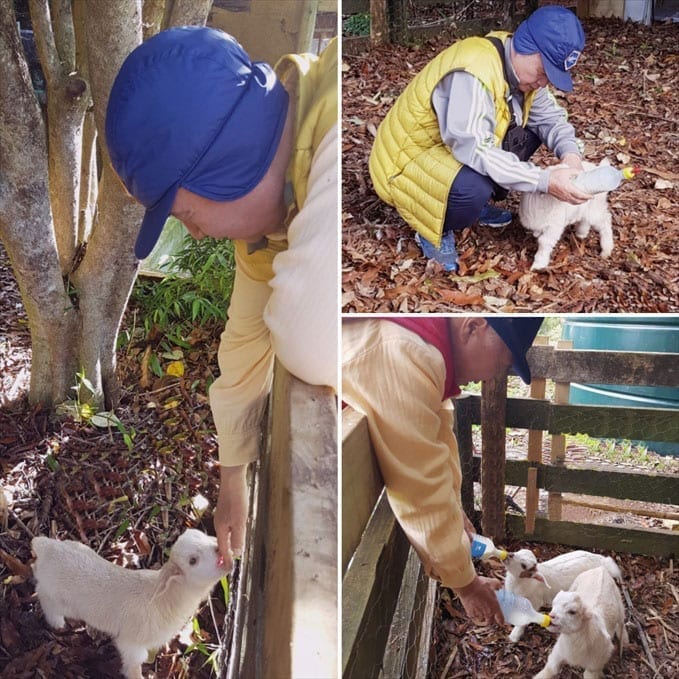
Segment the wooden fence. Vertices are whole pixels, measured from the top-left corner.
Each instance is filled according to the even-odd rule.
[[[621,352],[575,351],[560,343],[559,348],[535,345],[527,354],[533,377],[531,399],[507,398],[505,378],[482,385],[482,396],[466,395],[456,400],[457,435],[463,469],[463,504],[468,516],[474,516],[474,480],[482,480],[482,532],[503,539],[506,529],[514,537],[581,547],[660,555],[679,555],[679,535],[667,531],[635,529],[561,521],[562,493],[568,492],[605,498],[601,506],[613,499],[643,501],[656,504],[679,505],[679,479],[675,476],[646,472],[603,469],[593,465],[570,467],[565,464],[565,434],[586,433],[595,437],[679,442],[679,410],[568,405],[568,382],[662,386],[679,386],[679,355]],[[426,677],[430,626],[435,603],[435,585],[427,578],[387,504],[364,417],[346,407],[342,416],[342,558],[343,580],[342,603],[342,670],[344,679],[370,679],[391,668],[394,673],[380,676]],[[529,430],[528,452],[526,460],[505,460],[505,427]],[[526,517],[505,513],[505,484],[526,487]],[[472,425],[481,423],[483,435],[482,456],[473,454]],[[542,459],[544,432],[552,436],[550,463]],[[549,492],[547,514],[538,512],[539,489]],[[546,379],[556,382],[554,401],[544,400]]]
[[[275,369],[268,421],[264,429],[265,446],[253,478],[248,534],[235,598],[225,625],[221,677],[225,679],[255,679],[262,677],[297,679],[335,675],[337,664],[337,414],[336,397],[330,388],[309,385],[293,377],[278,362]]]
[[[502,29],[507,30],[513,29],[530,11],[537,9],[538,0],[529,0],[521,13],[517,13],[517,4],[515,0],[498,0],[492,3],[472,3],[468,2],[450,3],[447,9],[449,16],[442,16],[437,20],[418,25],[413,20],[411,12],[417,6],[425,7],[436,4],[436,0],[343,0],[342,11],[345,16],[355,14],[370,13],[370,36],[344,36],[342,44],[342,50],[344,54],[356,55],[378,45],[390,43],[400,44],[432,38],[442,34],[447,35],[453,40],[473,35],[483,35],[492,30]]]

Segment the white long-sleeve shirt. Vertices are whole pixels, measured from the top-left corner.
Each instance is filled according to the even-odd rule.
[[[496,125],[496,113],[493,97],[478,79],[465,71],[455,71],[443,77],[435,89],[432,98],[432,103],[438,119],[441,137],[458,161],[495,181],[499,185],[507,189],[526,192],[548,192],[550,168],[541,168],[529,161],[520,161],[516,155],[496,146],[494,142],[494,132]],[[567,114],[547,88],[539,88],[530,111],[527,127],[537,134],[546,146],[559,158],[568,153],[580,154],[573,127],[567,120]],[[518,88],[519,82],[511,62],[511,37],[505,41],[505,54],[514,114],[518,125],[523,123],[523,94]]]

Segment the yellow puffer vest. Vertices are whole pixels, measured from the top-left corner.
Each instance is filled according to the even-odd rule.
[[[337,73],[338,55],[337,41],[335,37],[318,57],[310,54],[297,54],[285,55],[277,63],[274,70],[296,104],[295,139],[288,174],[293,186],[297,211],[301,208],[306,200],[308,180],[312,159],[322,139],[337,121],[338,113],[338,78]],[[271,266],[274,255],[287,248],[287,240],[271,240],[268,246],[251,254],[247,254],[247,242],[235,241],[236,256],[239,264],[248,275],[259,280],[268,281],[274,276]]]
[[[369,160],[370,175],[380,198],[397,209],[400,215],[420,234],[438,247],[441,242],[448,195],[453,181],[462,166],[441,139],[437,117],[431,103],[432,95],[439,81],[451,71],[465,71],[477,78],[493,97],[496,112],[495,145],[500,147],[510,121],[510,113],[505,98],[507,87],[501,61],[496,48],[489,40],[481,37],[472,37],[457,42],[439,54],[409,83],[379,127]],[[524,96],[523,119],[525,125],[535,93]],[[510,34],[506,32],[493,32],[488,35],[497,37],[504,43]]]

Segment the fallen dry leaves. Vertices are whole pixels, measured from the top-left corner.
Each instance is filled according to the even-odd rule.
[[[607,156],[615,166],[640,164],[642,173],[608,197],[613,217],[615,249],[608,261],[599,258],[597,236],[593,232],[581,243],[569,228],[555,249],[549,269],[542,273],[529,271],[537,243],[516,220],[501,230],[477,226],[464,230],[458,240],[460,275],[449,274],[433,262],[426,262],[414,240],[412,231],[394,209],[383,203],[373,191],[368,171],[368,156],[377,127],[396,98],[415,74],[453,39],[445,35],[416,46],[386,46],[355,56],[343,56],[343,100],[342,307],[344,312],[443,312],[447,311],[522,312],[669,312],[679,310],[679,172],[679,114],[676,104],[676,90],[679,85],[678,24],[655,24],[649,27],[613,20],[586,20],[587,47],[574,75],[575,92],[560,97],[578,134],[585,142],[585,157],[596,162]],[[507,204],[516,214],[518,200],[511,194]],[[537,155],[538,162],[553,162],[543,150]]]

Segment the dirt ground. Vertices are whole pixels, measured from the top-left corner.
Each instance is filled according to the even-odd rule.
[[[623,574],[623,588],[626,611],[626,626],[630,640],[620,660],[616,655],[604,670],[606,679],[673,679],[679,675],[679,575],[676,562],[672,560],[617,553],[606,553],[617,561]],[[432,679],[463,679],[501,677],[524,679],[532,676],[542,669],[555,639],[554,634],[530,624],[519,643],[513,644],[507,638],[507,631],[495,625],[477,626],[469,621],[458,600],[445,588],[440,591],[430,664]],[[559,546],[524,542],[510,542],[505,545],[510,551],[530,547],[541,561],[570,550]],[[495,561],[480,564],[478,570],[488,577],[504,577],[505,568]],[[582,670],[563,667],[558,679],[574,679],[582,677]]]
[[[120,677],[117,651],[105,637],[90,636],[82,625],[71,625],[65,632],[49,629],[41,614],[25,564],[30,561],[30,536],[40,534],[80,540],[117,564],[157,568],[167,559],[167,550],[185,527],[197,527],[214,534],[210,518],[219,487],[215,440],[205,385],[216,365],[216,349],[221,326],[194,332],[191,351],[185,351],[185,378],[155,378],[147,390],[139,387],[139,360],[148,342],[132,343],[119,353],[119,374],[123,388],[119,414],[133,443],[129,448],[119,430],[102,430],[67,419],[53,419],[42,411],[28,407],[25,397],[30,371],[30,341],[16,286],[5,252],[0,245],[0,373],[0,487],[10,507],[7,515],[0,508],[0,676],[9,679],[59,678],[70,679]],[[153,663],[145,666],[145,677],[204,678],[212,676],[208,656],[219,648],[225,616],[233,613],[219,584],[198,614],[199,632],[181,642],[176,640],[159,652]]]
[[[456,238],[461,261],[459,275],[449,274],[432,262],[427,264],[413,238],[414,231],[374,193],[368,171],[368,157],[377,128],[398,95],[421,68],[455,38],[443,31],[439,37],[414,46],[390,46],[343,58],[343,169],[342,306],[344,312],[444,312],[448,311],[505,312],[669,312],[679,310],[679,175],[678,171],[679,145],[676,92],[679,81],[679,24],[655,23],[650,27],[614,20],[585,20],[587,45],[574,73],[574,92],[557,94],[585,147],[585,158],[597,162],[606,156],[614,166],[639,165],[643,172],[609,196],[616,245],[610,259],[600,259],[597,235],[592,233],[583,241],[578,240],[570,226],[555,248],[549,269],[541,272],[529,271],[536,249],[535,239],[515,220],[503,229],[472,226]],[[535,157],[540,164],[556,163],[542,148]],[[516,214],[519,199],[511,193],[506,205]]]

